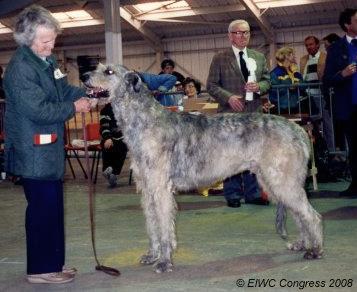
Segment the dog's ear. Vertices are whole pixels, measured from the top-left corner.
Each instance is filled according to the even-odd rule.
[[[137,92],[139,92],[142,84],[142,82],[138,74],[134,72],[127,72],[126,74],[125,72],[124,79],[126,84],[132,86],[134,91]]]
[[[105,70],[103,69],[107,67],[103,64],[99,62],[97,66],[97,69],[101,70]]]

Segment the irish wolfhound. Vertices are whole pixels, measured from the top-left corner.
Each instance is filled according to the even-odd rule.
[[[298,241],[291,245],[291,249],[306,249],[305,258],[319,258],[322,254],[322,229],[321,218],[308,201],[303,186],[306,178],[310,147],[306,132],[298,125],[278,116],[254,113],[228,114],[218,114],[214,116],[194,115],[187,113],[173,113],[163,108],[146,88],[137,73],[129,71],[123,66],[109,66],[99,65],[95,71],[88,73],[86,82],[87,87],[109,90],[107,102],[111,102],[118,124],[122,128],[123,134],[131,155],[131,166],[136,178],[137,187],[142,193],[142,204],[146,218],[147,231],[150,239],[149,251],[141,257],[141,264],[154,264],[156,273],[172,271],[172,252],[176,248],[175,225],[176,203],[173,195],[177,190],[185,191],[208,185],[248,169],[255,173],[260,184],[268,193],[271,199],[285,206],[292,213],[300,233]]]

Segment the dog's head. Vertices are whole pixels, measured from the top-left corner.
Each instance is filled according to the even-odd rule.
[[[103,99],[107,102],[111,102],[115,98],[123,98],[127,93],[134,92],[139,92],[142,85],[142,82],[139,76],[136,72],[130,71],[125,67],[120,65],[107,65],[99,64],[95,71],[88,72],[84,74],[84,85],[88,88],[93,92],[93,96]]]

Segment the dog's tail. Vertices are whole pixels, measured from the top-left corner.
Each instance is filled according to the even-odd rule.
[[[279,235],[284,239],[287,239],[286,220],[287,214],[285,206],[280,202],[279,202],[277,206],[276,217],[276,230]]]

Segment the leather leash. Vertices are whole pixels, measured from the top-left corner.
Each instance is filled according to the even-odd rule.
[[[86,169],[88,176],[87,180],[88,184],[89,211],[90,219],[91,235],[92,247],[95,260],[97,265],[96,265],[95,269],[99,271],[103,271],[103,272],[112,276],[118,276],[121,274],[120,271],[114,268],[101,265],[97,257],[96,247],[95,242],[95,232],[94,209],[94,187],[90,173],[90,165],[88,148],[87,137],[87,133],[85,123],[85,113],[82,113],[82,122],[83,134],[85,154]]]

